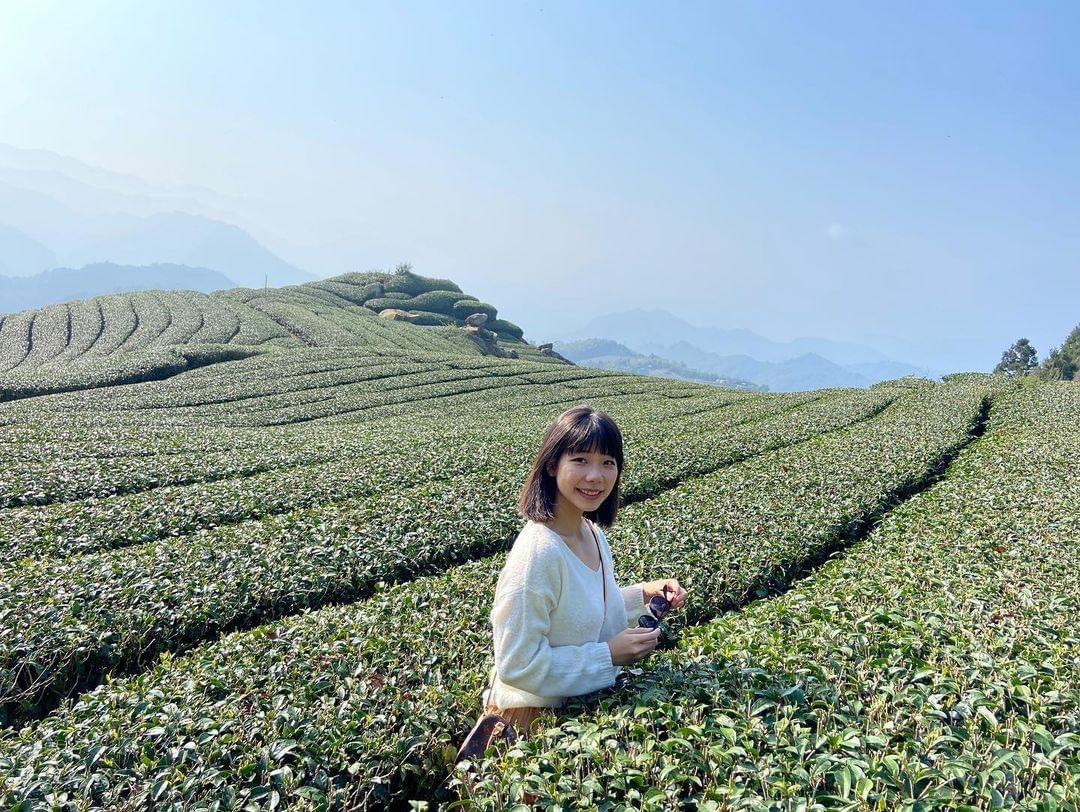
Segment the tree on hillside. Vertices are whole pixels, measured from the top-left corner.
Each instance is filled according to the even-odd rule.
[[[1061,347],[1051,350],[1043,362],[1038,373],[1039,377],[1048,380],[1075,380],[1080,370],[1080,324],[1066,337]]]
[[[1072,380],[1077,372],[1077,367],[1075,362],[1064,354],[1060,348],[1054,348],[1049,353],[1038,370],[1038,377],[1045,380]]]
[[[1028,375],[1036,366],[1038,362],[1036,351],[1027,338],[1020,338],[1002,354],[1001,362],[994,369],[994,373],[1003,373],[1009,377]]]

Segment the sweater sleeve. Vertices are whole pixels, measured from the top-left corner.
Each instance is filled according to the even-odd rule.
[[[628,627],[636,627],[640,616],[644,614],[649,614],[649,611],[643,599],[644,595],[644,583],[639,583],[631,586],[620,588],[626,610]]]
[[[615,684],[618,669],[611,662],[610,650],[606,642],[589,642],[579,645],[551,646],[549,642],[550,618],[556,603],[555,592],[546,590],[542,581],[538,588],[528,585],[520,585],[498,596],[492,611],[496,668],[500,680],[507,685],[537,695],[566,697],[590,693]]]

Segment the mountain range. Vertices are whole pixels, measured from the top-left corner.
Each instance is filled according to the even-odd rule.
[[[238,287],[231,279],[214,270],[166,263],[159,263],[147,266],[124,266],[111,263],[97,263],[77,269],[57,268],[30,276],[0,277],[0,313],[13,312],[113,293],[144,290],[191,290],[207,292]]]
[[[604,339],[588,339],[580,341],[556,343],[554,348],[560,355],[577,364],[594,367],[630,372],[637,374],[686,380],[739,389],[761,390],[765,387],[740,379],[699,370],[677,361],[657,356],[638,353],[617,342]]]
[[[940,372],[889,358],[876,349],[853,342],[814,337],[797,338],[786,342],[774,341],[749,330],[696,326],[663,309],[637,309],[594,317],[582,328],[558,337],[559,343],[589,339],[606,339],[621,343],[636,353],[657,356],[718,377],[745,380],[777,392],[829,387],[861,387],[907,375],[934,378],[940,377]]]
[[[224,201],[202,200],[182,189],[157,187],[139,179],[86,166],[77,161],[40,150],[24,150],[0,144],[0,276],[28,276],[63,266],[72,268],[107,261],[135,267],[167,262],[225,273],[234,283],[248,287],[279,286],[311,281],[316,277],[294,266],[265,247],[247,231],[229,220]]]

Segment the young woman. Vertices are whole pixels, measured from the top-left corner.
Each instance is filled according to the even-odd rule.
[[[544,709],[561,706],[567,697],[589,693],[614,685],[621,667],[644,659],[656,648],[661,629],[639,627],[639,617],[647,619],[683,605],[687,594],[676,579],[668,578],[621,588],[616,584],[609,545],[596,523],[609,527],[616,518],[623,461],[622,436],[615,422],[605,413],[583,404],[563,412],[547,430],[518,504],[527,523],[515,541],[498,580],[491,617],[494,634],[495,664],[485,699],[485,712],[459,750],[458,759],[480,756],[495,736],[511,740],[532,730]]]

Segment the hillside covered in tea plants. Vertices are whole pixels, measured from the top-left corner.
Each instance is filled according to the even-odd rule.
[[[1080,385],[973,375],[784,394],[728,389],[571,365],[455,285],[400,269],[277,289],[119,294],[0,317],[0,810],[342,810],[462,805],[467,808],[878,810],[987,809],[1074,810],[1080,796]],[[625,674],[615,689],[576,699],[537,738],[454,769],[453,753],[474,721],[492,658],[488,611],[506,551],[520,526],[515,499],[545,425],[563,408],[583,402],[606,409],[621,423],[628,446],[619,520],[609,533],[620,582],[674,575],[690,590],[687,608],[669,623],[670,645]]]

